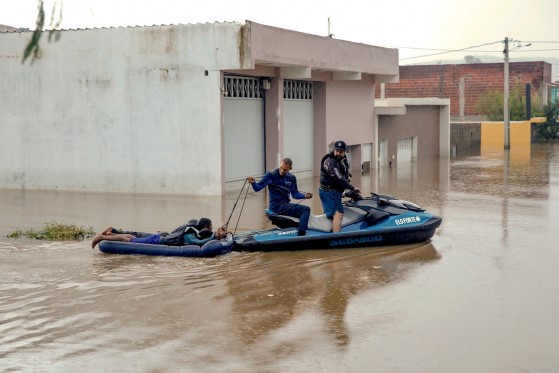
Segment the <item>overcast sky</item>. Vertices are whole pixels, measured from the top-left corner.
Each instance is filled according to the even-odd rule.
[[[502,58],[503,41],[506,36],[523,43],[511,43],[510,61],[517,59],[545,60],[559,57],[559,0],[368,0],[282,0],[277,2],[262,0],[204,0],[200,1],[166,0],[56,0],[62,6],[63,17],[61,28],[90,28],[97,27],[197,23],[248,20],[268,25],[324,36],[328,35],[328,18],[335,38],[379,46],[397,47],[399,51],[401,65],[452,59],[462,60],[466,54],[481,58],[486,55]],[[0,24],[34,29],[37,12],[38,0],[0,0]],[[55,0],[45,0],[46,24],[50,24],[50,14]],[[486,45],[458,52],[433,55],[444,50],[462,49],[481,45]],[[547,60],[554,65],[554,71],[559,71],[559,61]],[[559,75],[554,74],[554,80],[559,79]],[[518,44],[524,46],[514,50]]]

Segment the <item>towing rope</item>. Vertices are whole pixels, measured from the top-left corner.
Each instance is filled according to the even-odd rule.
[[[236,208],[237,203],[247,182],[248,178],[246,179],[245,179],[244,183],[241,189],[236,201],[235,202],[229,217],[224,227],[226,231],[234,211]],[[248,189],[247,192],[248,194]],[[246,195],[245,198],[246,200]],[[239,217],[240,219],[240,216]]]
[[[250,183],[247,187],[247,189],[245,195],[237,221],[233,234],[233,236],[235,236],[238,225],[243,211],[245,202],[250,188]],[[241,192],[242,194],[242,190],[241,188]],[[246,184],[246,179],[245,182]],[[243,187],[244,189],[244,186]]]

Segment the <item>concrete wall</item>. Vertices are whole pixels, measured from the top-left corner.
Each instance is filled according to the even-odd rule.
[[[361,169],[361,144],[373,142],[374,102],[374,84],[372,79],[365,79],[357,82],[351,81],[332,81],[327,83],[325,95],[325,106],[321,106],[325,112],[323,124],[315,120],[315,126],[324,131],[323,139],[325,143],[315,143],[315,147],[322,151],[319,157],[315,157],[315,164],[320,164],[320,158],[329,151],[329,144],[338,140],[343,140],[351,147],[352,155],[352,162],[349,166],[353,169]],[[316,166],[315,175],[319,175],[320,169]]]
[[[399,138],[413,137],[417,137],[417,159],[429,159],[441,156],[439,147],[440,123],[440,106],[406,106],[406,115],[385,115],[379,116],[378,125],[378,133],[379,141],[388,140],[388,144],[387,153],[393,164],[397,163],[397,142]],[[447,153],[442,156],[448,156]]]
[[[283,118],[284,106],[283,93],[284,79],[271,79],[271,84],[270,89],[267,90],[265,96],[265,128],[266,170],[271,170],[277,168],[281,157],[280,150],[283,151]]]
[[[335,141],[342,138],[349,145],[360,144],[366,139],[371,139],[373,134],[372,129],[374,106],[374,85],[372,81],[362,80],[358,82],[338,81],[333,81],[328,83],[326,93],[326,123],[327,141]]]
[[[400,66],[400,79],[398,83],[387,83],[384,90],[385,98],[404,97],[435,97],[451,99],[451,114],[452,118],[467,117],[477,117],[484,114],[477,111],[476,106],[479,99],[485,92],[502,92],[504,83],[504,63],[487,63],[485,64],[431,65]],[[540,104],[548,96],[545,86],[551,84],[551,64],[539,61],[537,62],[510,62],[509,67],[510,78],[509,82],[511,90],[519,83],[523,88],[527,82],[532,85],[532,93],[538,95]],[[379,98],[381,94],[380,90],[377,86],[375,97]],[[536,101],[531,104],[536,106]]]
[[[482,147],[488,146],[492,147],[496,147],[500,149],[504,148],[504,122],[482,122],[481,126],[482,142],[481,140]],[[510,123],[510,147],[519,146],[529,146],[531,143],[531,121],[514,121]]]
[[[315,176],[318,176],[320,172],[320,161],[327,151],[329,142],[326,129],[327,114],[326,109],[327,98],[326,83],[324,82],[315,82],[313,85],[313,117],[314,125],[313,129],[314,139],[313,153],[314,165],[313,172]]]
[[[481,143],[481,123],[477,122],[469,122],[465,123],[461,122],[454,122],[450,124],[451,136],[450,142],[453,155],[468,154],[479,154]]]
[[[237,43],[241,25],[228,23],[215,24],[143,27],[64,31],[59,41],[41,44],[41,54],[33,64],[21,64],[22,52],[32,33],[0,33],[0,74],[3,83],[0,95],[0,123],[4,139],[0,155],[0,188],[48,189],[153,193],[222,194],[221,77],[220,68],[239,68],[241,60]]]
[[[455,155],[472,154],[480,154],[480,151],[484,149],[495,149],[502,150],[504,147],[504,126],[503,122],[453,122],[451,125],[451,146]],[[534,136],[535,126],[540,125],[545,122],[545,118],[533,118],[529,121],[514,121],[510,122],[510,139],[511,147],[528,147],[534,140]]]

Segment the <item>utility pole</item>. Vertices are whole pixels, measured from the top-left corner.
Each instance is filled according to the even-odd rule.
[[[504,53],[504,106],[503,110],[504,118],[504,149],[506,150],[510,149],[510,137],[509,100],[509,38],[505,36],[504,43],[505,45],[503,53]]]

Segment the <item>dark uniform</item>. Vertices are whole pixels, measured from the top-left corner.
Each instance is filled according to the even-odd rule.
[[[350,184],[349,163],[345,155],[341,158],[336,157],[333,151],[324,156],[321,161],[320,174],[320,181],[319,194],[323,207],[324,211],[328,218],[332,218],[336,212],[343,213],[342,196],[343,192],[347,189],[352,190],[356,189]],[[334,150],[340,150],[347,151],[347,145],[342,141],[336,141],[334,145]]]

